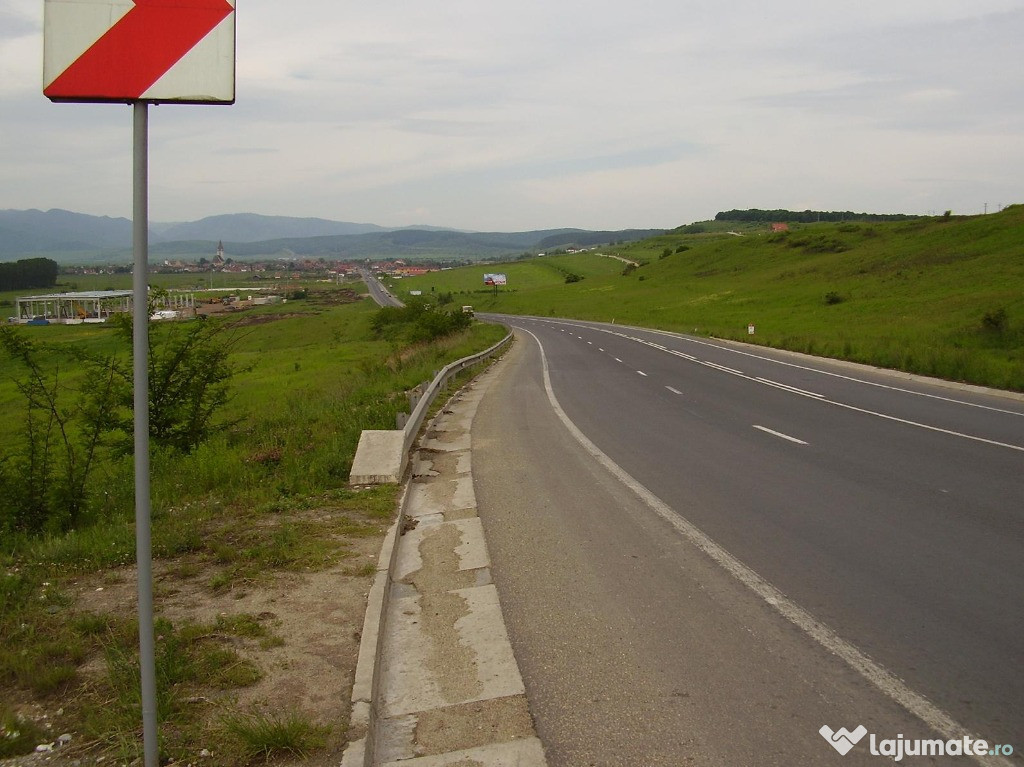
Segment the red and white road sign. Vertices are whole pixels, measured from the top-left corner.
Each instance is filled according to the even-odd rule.
[[[108,101],[120,102],[133,101],[201,103],[233,103],[235,74],[235,0],[44,0],[44,95],[52,100],[85,102]]]

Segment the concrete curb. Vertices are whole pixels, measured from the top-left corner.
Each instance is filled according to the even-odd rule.
[[[386,535],[380,551],[376,573],[368,596],[351,696],[351,709],[349,729],[350,741],[343,754],[341,767],[371,767],[373,749],[367,747],[373,740],[376,717],[373,709],[375,693],[379,687],[380,667],[379,660],[383,639],[383,620],[389,604],[391,576],[395,566],[397,549],[396,541],[405,517],[405,509],[409,494],[409,484],[405,485],[400,502],[398,518]]]
[[[393,646],[389,656],[384,644],[407,629],[402,618],[393,626],[397,610],[407,615],[419,609],[418,599],[410,601],[405,578],[422,566],[416,546],[432,522],[446,513],[443,506],[429,516],[415,514],[417,507],[421,513],[430,490],[410,474],[405,480],[397,519],[382,544],[377,571],[369,594],[351,698],[350,741],[343,755],[341,767],[374,767],[378,755],[386,761],[396,759],[395,738],[407,725],[414,728],[417,716],[438,717],[464,706],[429,702],[430,692],[413,691],[408,715],[384,712],[388,700],[392,672],[385,669],[404,665],[419,668],[419,643],[397,654]],[[477,699],[482,708],[513,706],[526,711],[526,702],[518,667],[511,651],[493,584],[487,588],[450,592],[464,594],[472,610],[459,624],[477,639],[477,659],[487,671],[488,679],[506,679]],[[434,766],[474,763],[495,767],[545,764],[542,745],[533,732],[531,719],[525,714],[530,729],[518,732],[514,739],[483,740],[468,750],[447,752],[433,751],[418,757],[407,751],[393,763]],[[459,530],[465,544],[457,550],[464,571],[483,574],[489,583],[489,561],[478,518],[449,520],[448,525]],[[418,449],[432,454],[443,452],[436,435],[452,428],[450,408],[465,392],[465,386],[453,395],[426,427],[425,434],[434,436],[421,438]],[[465,466],[455,471],[464,473],[470,465],[468,453],[470,445],[467,439],[447,440],[446,447],[465,454]],[[451,496],[451,505],[462,507],[466,503],[457,487]],[[459,423],[456,417],[456,428],[468,430],[471,419]],[[471,476],[451,480],[451,484],[471,482]],[[467,495],[473,496],[471,483]]]

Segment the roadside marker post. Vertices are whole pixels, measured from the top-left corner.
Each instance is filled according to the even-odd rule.
[[[148,276],[148,107],[149,103],[232,104],[235,99],[235,0],[44,0],[44,33],[43,94],[53,102],[132,104],[133,111],[133,371],[135,510],[144,767],[159,767],[152,564],[148,358],[149,349]]]

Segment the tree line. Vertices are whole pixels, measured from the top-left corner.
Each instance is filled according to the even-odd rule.
[[[55,261],[45,258],[33,258],[20,260],[14,262],[0,263],[0,291],[31,289],[52,287],[56,285],[59,270],[59,266]]]
[[[858,221],[880,222],[889,221],[898,221],[919,218],[919,216],[900,214],[879,214],[857,213],[849,211],[817,211],[807,210],[800,212],[781,209],[771,210],[748,209],[719,212],[715,217],[715,221],[770,222],[787,222],[804,223],[827,222]]]

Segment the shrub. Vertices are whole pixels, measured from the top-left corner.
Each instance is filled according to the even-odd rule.
[[[830,291],[824,295],[824,303],[827,305],[835,305],[841,303],[845,300],[843,296],[836,291]]]
[[[378,310],[372,321],[372,326],[377,335],[395,340],[404,340],[411,343],[431,341],[468,328],[472,322],[472,317],[468,313],[443,311],[427,307],[423,302],[414,302],[402,307],[383,307]]]
[[[316,724],[295,711],[283,714],[271,715],[256,713],[248,715],[239,714],[226,716],[223,720],[223,726],[229,736],[239,743],[246,758],[250,761],[258,760],[267,761],[277,757],[303,758],[324,743],[327,729]]]
[[[986,332],[1001,335],[1005,333],[1009,327],[1009,322],[1007,313],[1004,307],[992,311],[986,312],[982,318],[981,323],[982,329]]]

